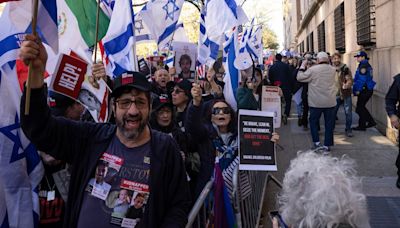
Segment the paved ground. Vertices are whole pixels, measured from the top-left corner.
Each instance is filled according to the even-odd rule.
[[[374,128],[368,130],[364,132],[353,132],[355,137],[347,138],[344,134],[345,122],[343,109],[341,108],[338,114],[339,119],[335,129],[335,144],[331,152],[333,156],[341,156],[345,154],[356,160],[358,173],[363,179],[363,190],[367,197],[372,227],[400,227],[400,189],[396,189],[395,182],[397,177],[394,163],[396,159],[399,148]],[[291,159],[295,157],[297,151],[310,149],[312,144],[311,136],[309,131],[305,131],[300,127],[297,126],[297,116],[293,114],[289,119],[288,125],[284,126],[277,130],[280,134],[280,145],[284,148],[278,149],[277,153],[278,161],[278,171],[272,174],[282,182],[285,171],[288,167]],[[277,208],[275,198],[279,190],[271,181],[267,188],[262,215],[263,216],[262,223],[264,227],[271,227],[268,215],[268,211],[272,210]],[[356,125],[358,118],[357,114],[353,113],[353,126]],[[324,129],[322,126],[320,137],[323,143],[323,135]],[[323,122],[321,117],[321,127]],[[390,220],[390,225],[387,224]]]

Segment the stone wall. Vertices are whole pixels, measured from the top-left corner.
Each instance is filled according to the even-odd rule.
[[[398,132],[391,128],[389,119],[386,115],[384,98],[386,93],[391,85],[393,76],[400,73],[400,20],[395,18],[400,11],[400,1],[396,0],[375,0],[376,10],[376,46],[367,52],[370,58],[370,62],[374,69],[374,78],[377,82],[373,97],[367,105],[368,108],[378,123],[378,128],[381,132],[389,137],[392,141],[396,141]],[[325,29],[326,51],[332,53],[335,51],[334,28],[334,10],[340,3],[344,2],[345,12],[345,24],[346,52],[343,56],[343,61],[348,64],[354,74],[357,64],[353,56],[359,50],[364,47],[357,45],[356,28],[356,0],[325,0],[319,8],[305,29],[299,34],[297,34],[297,40],[298,44],[306,40],[307,35],[312,31],[314,32],[314,50],[318,52],[318,42],[317,27],[321,22],[325,20]],[[353,97],[354,106],[356,101]],[[352,124],[357,126],[357,123]]]

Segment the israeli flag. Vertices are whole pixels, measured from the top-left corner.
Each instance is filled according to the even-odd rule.
[[[167,44],[170,42],[175,30],[176,30],[178,21],[184,1],[185,0],[152,0],[147,3],[141,11],[140,13],[143,20],[149,27],[151,34],[152,38],[157,42],[159,49],[169,45]]]
[[[205,6],[206,10],[205,15],[205,26],[207,33],[209,39],[215,42],[219,41],[221,35],[235,27],[242,24],[247,23],[248,19],[242,8],[237,3],[235,0],[207,0]]]
[[[239,78],[240,74],[239,70],[235,67],[235,63],[238,47],[237,30],[236,28],[231,35],[225,36],[226,41],[223,45],[223,65],[226,73],[223,80],[225,82],[224,91],[223,91],[226,101],[231,105],[234,110],[237,110],[236,92],[239,84]]]
[[[217,43],[209,39],[207,33],[205,23],[205,11],[202,11],[200,19],[200,28],[198,46],[198,53],[197,66],[205,65],[206,64],[211,65],[216,61],[220,47],[219,43]],[[220,40],[220,38],[217,39]]]
[[[20,84],[18,79],[16,61],[21,42],[25,33],[29,30],[31,18],[27,18],[31,15],[30,11],[25,11],[25,4],[31,4],[30,1],[22,1],[18,2],[12,2],[7,4],[0,19],[1,30],[0,31],[0,98],[2,99],[0,107],[0,214],[0,227],[25,227],[30,228],[37,227],[39,220],[40,212],[39,207],[38,186],[43,176],[44,170],[39,154],[34,146],[26,137],[20,127],[20,101],[22,93]],[[44,34],[48,35],[48,29],[41,24],[39,35],[50,44],[54,44],[56,49],[58,44],[53,42],[52,37],[44,36]],[[11,15],[14,13],[21,15],[16,22],[12,20],[16,15]],[[21,13],[28,13],[28,17],[20,14]],[[45,3],[48,4],[52,3],[52,0]],[[38,12],[44,13],[43,9]],[[39,14],[38,19],[43,15]],[[48,22],[50,27],[52,22]],[[25,22],[22,17],[26,18]]]
[[[109,28],[103,40],[104,49],[107,57],[111,65],[111,70],[114,76],[118,76],[127,71],[134,71],[135,65],[135,60],[133,50],[133,46],[135,45],[133,16],[131,0],[119,0],[115,2],[111,16]]]
[[[252,33],[247,42],[246,47],[247,51],[251,54],[253,58],[258,59],[262,64],[263,54],[262,33],[262,27],[260,26],[255,29],[255,32]]]
[[[153,38],[152,38],[150,29],[144,21],[142,15],[142,11],[140,11],[140,12],[134,15],[135,39],[137,44],[138,43],[144,43],[153,41]]]
[[[56,0],[39,0],[38,10],[37,25],[37,31],[43,42],[49,45],[53,50],[56,54],[58,51],[58,42],[57,11],[57,7]],[[9,2],[10,8],[10,19],[13,23],[15,27],[19,30],[25,31],[27,33],[31,33],[32,31],[31,25],[33,5],[31,0],[25,0],[21,1]]]

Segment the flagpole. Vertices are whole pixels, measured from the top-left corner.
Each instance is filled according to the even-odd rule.
[[[93,64],[96,64],[97,62],[97,51],[98,45],[97,47],[98,39],[99,22],[100,4],[100,0],[97,1],[97,5],[96,16],[95,35],[94,50],[94,55]],[[93,81],[92,86],[96,88],[99,88],[99,83],[98,83],[96,78],[93,75],[88,78],[90,79],[91,77]],[[92,81],[90,80],[89,80],[90,82]]]
[[[31,88],[31,81],[33,69],[32,61],[31,63],[30,61],[29,65],[27,82],[26,83],[26,91],[25,110],[25,115],[29,115],[30,106]],[[33,6],[32,25],[32,33],[36,38],[37,34],[36,28],[37,26],[38,5],[38,0],[33,0]]]

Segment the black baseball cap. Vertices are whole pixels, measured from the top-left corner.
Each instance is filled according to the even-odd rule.
[[[51,112],[54,116],[64,116],[67,109],[69,107],[75,103],[77,102],[73,99],[62,94],[49,90],[48,95],[48,102]]]
[[[144,92],[148,92],[151,91],[151,84],[147,79],[145,75],[139,72],[130,71],[122,74],[114,79],[113,90],[111,94],[111,97],[119,97],[124,90],[124,89],[129,88],[134,88]]]
[[[171,110],[173,109],[173,105],[168,96],[162,95],[161,95],[154,99],[153,98],[152,109],[155,111],[159,111],[161,108],[166,107],[170,108]]]

